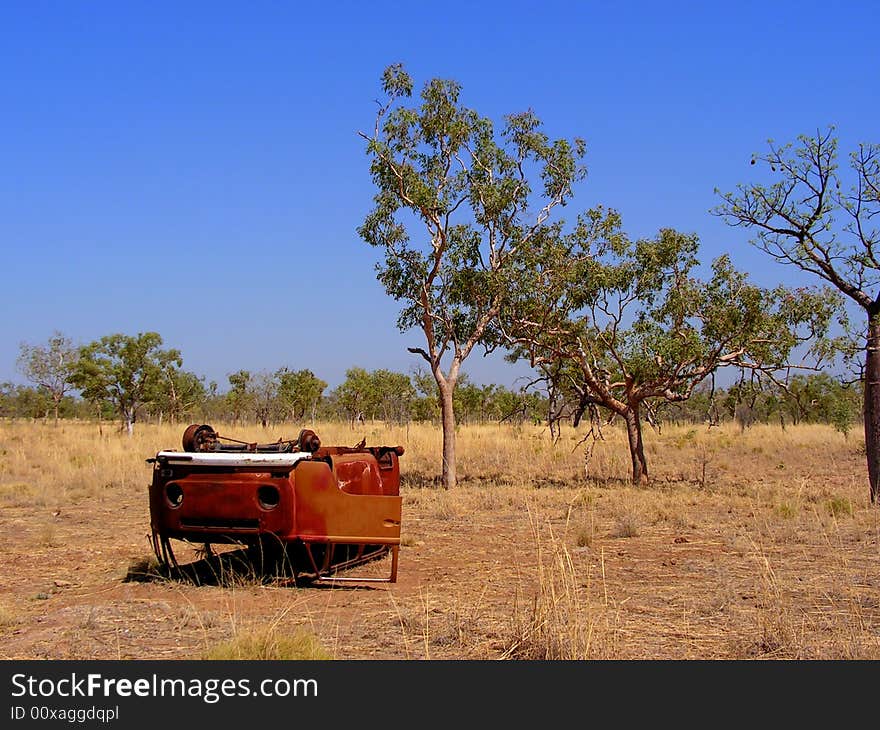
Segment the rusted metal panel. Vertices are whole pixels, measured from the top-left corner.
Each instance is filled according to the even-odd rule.
[[[332,542],[384,544],[400,544],[401,500],[397,495],[365,494],[351,494],[341,489],[339,483],[326,462],[302,462],[296,470],[294,485],[296,496],[298,537],[326,539]]]
[[[304,428],[296,439],[260,444],[222,437],[208,425],[193,424],[184,431],[183,452],[162,450],[153,459],[153,478],[150,488],[150,506],[154,548],[161,563],[175,562],[170,540],[174,539],[203,544],[220,543],[253,544],[268,538],[299,556],[293,570],[324,580],[337,571],[391,552],[391,577],[384,579],[350,578],[346,580],[396,581],[402,505],[399,489],[399,457],[405,452],[401,446],[322,446],[315,432]]]

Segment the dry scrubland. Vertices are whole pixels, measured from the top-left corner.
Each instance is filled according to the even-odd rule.
[[[403,443],[404,515],[399,584],[367,587],[301,586],[251,575],[221,575],[217,585],[198,585],[142,575],[150,560],[146,459],[162,448],[177,448],[185,425],[139,425],[131,440],[108,424],[0,422],[0,657],[11,658],[548,658],[644,659],[649,658],[880,658],[880,509],[868,503],[863,448],[856,433],[847,439],[825,426],[735,428],[669,427],[646,436],[652,484],[636,488],[624,482],[630,464],[622,432],[608,428],[585,473],[581,435],[568,428],[555,446],[541,427],[463,426],[458,433],[460,488],[449,493],[435,487],[440,432],[427,426],[314,424],[324,443]],[[224,435],[257,440],[296,436],[301,424],[286,424],[266,430],[215,425]],[[198,558],[196,551],[179,549],[182,561]],[[386,561],[366,569],[385,575]]]

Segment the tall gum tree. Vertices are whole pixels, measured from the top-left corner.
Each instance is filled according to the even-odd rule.
[[[694,275],[698,264],[698,237],[663,228],[654,238],[631,241],[621,231],[618,213],[597,207],[581,217],[574,233],[542,239],[532,249],[532,260],[525,260],[507,293],[501,323],[514,356],[524,357],[565,382],[557,383],[577,393],[580,411],[593,405],[620,417],[626,425],[631,461],[632,482],[645,483],[649,477],[642,432],[643,421],[657,401],[680,402],[689,399],[697,386],[723,367],[744,368],[770,376],[793,365],[793,358],[813,354],[818,362],[828,351],[824,335],[838,303],[834,291],[778,288],[770,290],[755,286],[722,255],[711,264],[711,276],[703,280]],[[808,352],[795,354],[809,342]]]
[[[550,140],[532,111],[508,115],[499,132],[491,121],[459,103],[460,85],[452,80],[434,79],[425,83],[418,100],[410,102],[414,83],[401,64],[388,66],[383,75],[384,102],[380,102],[373,132],[362,133],[376,190],[375,205],[357,231],[364,240],[384,253],[376,271],[388,294],[403,304],[397,324],[402,332],[420,328],[424,336],[424,346],[407,348],[425,360],[437,386],[443,435],[442,482],[446,489],[456,485],[454,394],[463,363],[479,343],[489,350],[497,344],[495,327],[507,280],[533,242],[559,223],[549,221],[554,208],[564,205],[572,195],[572,186],[587,173],[581,161],[586,150],[583,140]]]
[[[849,155],[849,180],[842,180],[838,160],[838,142],[831,127],[812,136],[799,135],[797,144],[776,145],[771,140],[768,153],[753,156],[752,161],[768,179],[764,182],[738,185],[734,192],[718,193],[723,201],[712,211],[731,225],[747,228],[756,234],[751,243],[778,262],[795,267],[831,284],[863,313],[864,329],[858,334],[851,350],[852,354],[863,351],[864,419],[868,477],[871,502],[876,502],[880,493],[880,228],[880,144],[862,144]]]

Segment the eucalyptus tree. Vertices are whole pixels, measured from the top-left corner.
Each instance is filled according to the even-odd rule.
[[[333,392],[333,397],[336,405],[346,417],[352,427],[356,422],[365,420],[368,416],[373,400],[373,382],[368,371],[360,367],[351,367],[346,372],[346,379]]]
[[[381,419],[387,423],[405,423],[410,421],[412,416],[411,408],[417,393],[409,377],[405,374],[383,369],[368,371],[359,367],[353,367],[346,371],[346,380],[334,390],[333,395],[337,407],[347,418],[352,426],[358,421]]]
[[[45,345],[32,345],[22,342],[16,366],[26,378],[44,391],[51,399],[55,421],[58,421],[60,405],[65,395],[74,389],[72,376],[78,355],[78,349],[69,338],[56,330]]]
[[[132,336],[117,334],[108,335],[80,348],[79,355],[71,380],[81,391],[84,398],[97,404],[107,403],[112,405],[130,436],[140,408],[154,402],[161,397],[164,381],[170,371],[182,365],[182,357],[176,349],[162,350],[162,337],[157,332],[147,332]]]
[[[233,423],[237,422],[255,409],[256,397],[254,390],[255,380],[250,371],[242,369],[226,376],[231,387],[225,396],[227,407],[231,412]]]
[[[283,407],[278,397],[280,381],[278,372],[263,371],[255,373],[250,383],[256,420],[266,429],[270,423],[283,417]]]
[[[284,409],[294,421],[300,421],[308,416],[314,421],[316,417],[318,405],[327,386],[326,382],[317,377],[311,370],[307,369],[292,371],[285,367],[277,371],[278,385],[278,397]]]
[[[710,277],[697,278],[698,237],[663,228],[654,238],[632,241],[621,231],[619,214],[599,207],[582,216],[571,234],[539,238],[532,247],[531,258],[523,261],[505,302],[502,324],[514,354],[529,358],[533,366],[561,365],[555,371],[580,398],[581,408],[595,406],[623,419],[626,425],[633,483],[647,481],[648,471],[642,432],[643,420],[651,415],[655,402],[683,402],[720,367],[736,367],[771,374],[792,365],[794,356],[814,355],[818,360],[828,355],[824,336],[838,301],[831,290],[763,289],[749,282],[746,275],[734,269],[726,255],[712,261]]]
[[[394,423],[401,424],[408,423],[412,417],[411,408],[416,395],[415,389],[408,375],[386,369],[379,369],[372,372],[373,390],[375,394],[375,409],[385,423]]]
[[[461,87],[456,81],[436,78],[425,83],[418,99],[412,101],[413,81],[400,63],[386,67],[383,76],[384,101],[380,102],[372,133],[362,133],[375,187],[375,206],[357,230],[364,241],[382,251],[376,274],[390,296],[403,304],[396,324],[402,332],[421,329],[425,345],[407,348],[426,362],[437,388],[443,433],[442,480],[446,489],[456,485],[454,393],[462,365],[478,344],[493,348],[495,326],[509,277],[533,242],[552,226],[551,214],[571,198],[573,185],[585,176],[583,140],[550,139],[532,110],[508,115],[500,126],[460,103]]]
[[[779,146],[770,141],[768,153],[753,156],[751,164],[759,164],[766,181],[739,185],[736,191],[721,194],[722,202],[713,210],[730,224],[754,231],[753,244],[778,262],[795,267],[828,283],[841,292],[863,315],[864,326],[853,341],[849,354],[863,353],[864,417],[866,454],[871,502],[876,502],[880,489],[880,249],[880,144],[862,144],[849,155],[848,179],[843,179],[838,161],[838,142],[829,128],[812,136],[799,135],[797,146],[790,144]]]
[[[178,363],[172,360],[166,360],[162,372],[162,376],[157,389],[157,396],[154,403],[153,410],[159,412],[160,418],[162,414],[167,414],[172,422],[192,414],[205,404],[208,394],[203,378],[192,372],[181,369]]]

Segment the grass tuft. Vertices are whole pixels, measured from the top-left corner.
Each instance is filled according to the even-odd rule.
[[[201,658],[208,660],[330,660],[334,657],[322,645],[315,635],[302,629],[297,630],[291,635],[282,634],[274,624],[267,627],[256,628],[241,632],[233,638],[210,647]]]

